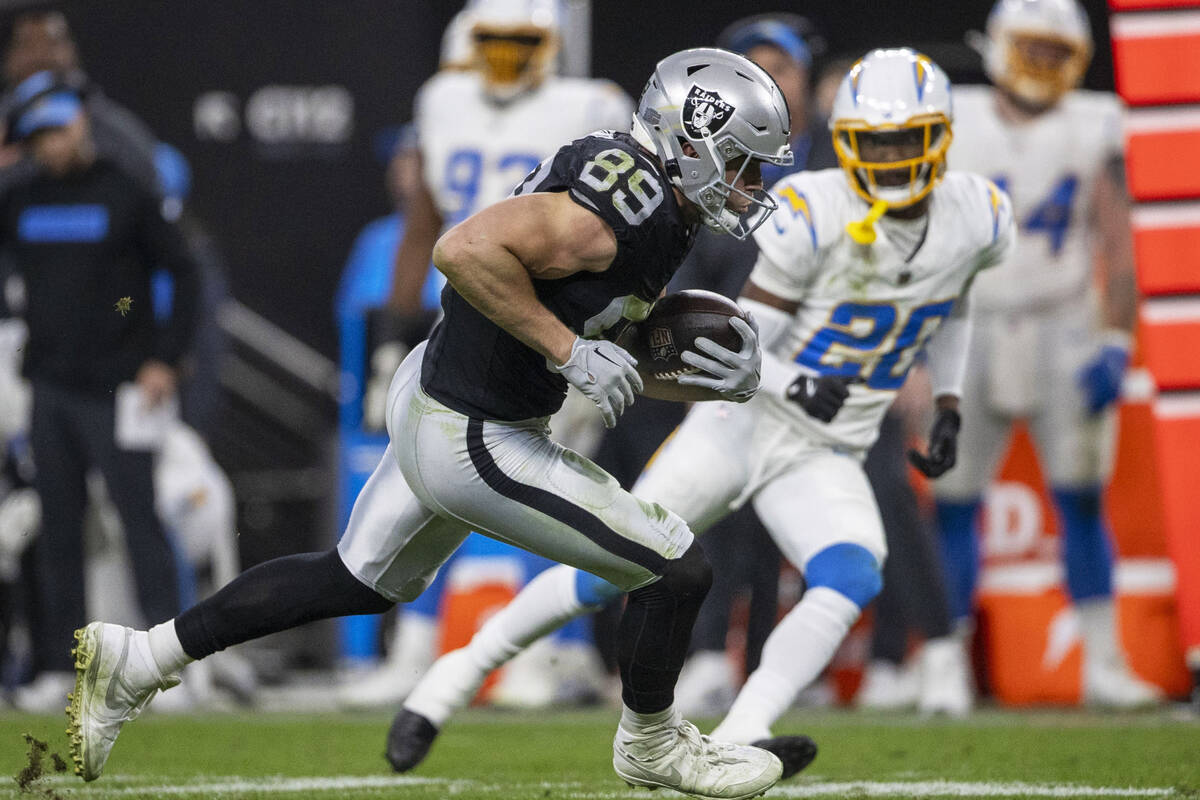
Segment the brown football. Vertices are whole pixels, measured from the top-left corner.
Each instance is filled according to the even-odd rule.
[[[684,290],[660,298],[646,319],[629,328],[617,342],[638,360],[638,370],[646,387],[641,394],[666,400],[691,401],[721,399],[717,392],[701,387],[679,385],[674,379],[680,375],[699,371],[681,360],[681,353],[692,348],[695,338],[706,337],[731,350],[740,350],[742,343],[741,335],[728,323],[731,316],[747,319],[741,308],[729,298],[705,290]]]

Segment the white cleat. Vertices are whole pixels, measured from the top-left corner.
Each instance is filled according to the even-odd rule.
[[[916,670],[884,660],[874,660],[868,665],[861,685],[854,699],[855,707],[866,710],[892,711],[915,707],[920,693],[920,677]]]
[[[963,718],[970,714],[974,704],[974,685],[972,669],[964,642],[957,635],[928,640],[919,652],[920,692],[917,708],[921,714],[928,715],[940,714],[955,718]]]
[[[384,708],[394,708],[404,701],[434,662],[437,631],[435,622],[419,614],[405,613],[397,616],[395,636],[387,658],[378,666],[366,674],[357,676],[339,688],[336,695],[339,705],[346,709],[365,710]]]
[[[41,714],[58,713],[62,707],[64,699],[71,690],[74,678],[73,673],[66,671],[42,672],[29,684],[18,688],[13,692],[12,701],[14,708],[26,713]]]
[[[554,663],[556,646],[550,637],[543,637],[527,648],[505,665],[497,683],[490,693],[490,703],[498,707],[517,709],[538,709],[551,707],[557,701],[559,680]]]
[[[1162,704],[1165,700],[1164,693],[1156,686],[1143,680],[1135,675],[1122,663],[1085,664],[1083,693],[1085,704],[1116,709],[1134,709],[1151,707]]]
[[[763,749],[713,740],[703,735],[689,721],[681,720],[674,727],[673,736],[666,739],[660,735],[644,738],[636,737],[619,726],[614,742],[613,766],[618,775],[632,786],[651,788],[665,787],[698,797],[744,800],[762,795],[782,777],[783,765],[777,756]]]
[[[701,717],[720,717],[728,711],[737,695],[736,675],[733,666],[723,651],[698,651],[687,660],[682,669],[675,691],[675,706],[684,716]]]
[[[153,665],[146,633],[122,626],[94,622],[75,632],[76,646],[73,651],[76,671],[74,691],[68,696],[70,704],[67,708],[69,723],[67,731],[76,773],[87,782],[99,777],[123,724],[137,717],[160,689],[168,689],[180,683],[178,676],[161,676]]]
[[[341,707],[352,710],[367,710],[393,707],[401,703],[409,694],[421,675],[419,671],[406,668],[404,664],[389,662],[385,662],[364,675],[357,676],[337,689],[336,699]]]

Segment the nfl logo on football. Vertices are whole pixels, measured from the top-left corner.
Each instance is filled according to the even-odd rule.
[[[664,327],[655,327],[650,330],[648,339],[653,360],[667,360],[679,354],[673,340],[671,329]]]

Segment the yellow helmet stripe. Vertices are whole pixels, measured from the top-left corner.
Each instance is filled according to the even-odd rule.
[[[914,75],[916,86],[917,97],[920,102],[923,98],[927,80],[935,73],[931,63],[927,57],[922,54],[918,53],[914,59]]]

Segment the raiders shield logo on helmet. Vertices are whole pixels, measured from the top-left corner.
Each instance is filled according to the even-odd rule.
[[[714,135],[727,123],[735,110],[734,106],[722,99],[718,93],[708,91],[694,84],[684,102],[682,116],[684,129],[690,138],[697,139]]]

